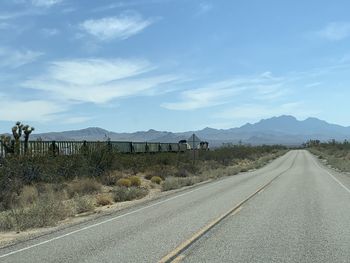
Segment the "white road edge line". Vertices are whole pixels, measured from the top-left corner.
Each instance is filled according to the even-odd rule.
[[[320,166],[318,162],[314,159],[316,158],[313,158],[314,163],[321,169],[324,171],[336,182],[345,190],[350,194],[350,189],[348,188],[340,181],[325,168]]]
[[[40,242],[36,244],[16,250],[10,252],[2,255],[0,255],[0,258],[8,257],[8,256],[37,247],[68,236],[87,230],[107,223],[126,216],[137,213],[146,209],[165,203],[183,196],[190,194],[199,190],[207,188],[222,182],[222,180],[218,180],[220,181],[210,183],[210,184],[203,186],[201,186],[195,189],[176,196],[155,203],[135,210],[128,213],[117,216],[98,223],[84,227],[80,229],[61,235],[45,241]]]
[[[2,255],[0,255],[0,259],[14,254],[34,248],[51,242],[83,231],[96,227],[126,216],[137,213],[146,209],[165,203],[183,196],[190,194],[194,192],[217,184],[221,182],[221,180],[216,182],[215,182],[208,184],[210,185],[203,186],[198,188],[184,193],[167,199],[162,201],[157,202],[153,204],[137,209],[128,213],[123,214],[92,225],[87,226],[82,228],[53,238],[45,241],[40,242],[36,244],[16,250],[13,251]]]

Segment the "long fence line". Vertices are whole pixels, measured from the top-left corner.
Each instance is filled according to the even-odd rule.
[[[98,142],[94,141],[28,141],[28,148],[26,153],[25,151],[25,142],[21,140],[20,144],[19,151],[20,156],[25,154],[34,156],[37,155],[44,155],[48,154],[59,155],[70,155],[79,154],[85,152],[93,151],[97,149],[102,146],[110,147],[115,150],[121,153],[146,153],[169,152],[183,152],[187,150],[187,145],[180,143],[167,143],[145,142],[135,142],[113,141]],[[0,157],[5,157],[8,153],[5,148],[5,147],[0,140]]]

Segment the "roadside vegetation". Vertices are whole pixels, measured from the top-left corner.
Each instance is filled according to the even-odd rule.
[[[28,229],[55,225],[62,220],[79,215],[92,213],[99,207],[112,205],[116,203],[140,199],[146,196],[152,191],[166,191],[175,189],[224,176],[228,176],[258,168],[287,151],[283,146],[260,146],[230,145],[210,151],[197,151],[195,163],[193,159],[193,152],[178,153],[136,154],[121,154],[108,147],[102,145],[91,152],[68,156],[54,156],[50,155],[42,156],[17,155],[15,147],[12,154],[0,161],[0,231],[22,231]]]
[[[309,141],[306,145],[311,153],[315,154],[319,159],[323,159],[331,166],[343,172],[350,172],[350,144],[348,141],[340,142],[334,141],[336,140],[321,143],[319,140],[312,140],[314,141]]]

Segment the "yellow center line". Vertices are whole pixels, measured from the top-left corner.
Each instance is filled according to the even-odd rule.
[[[274,181],[293,167],[296,159],[296,155],[291,166],[287,169],[276,176],[271,180],[246,198],[231,209],[208,224],[197,232],[190,238],[183,242],[173,250],[161,259],[158,263],[180,262],[185,256],[181,254],[190,247],[194,243],[213,228],[226,218],[231,215],[235,215],[241,210],[243,205],[260,192],[270,185]]]

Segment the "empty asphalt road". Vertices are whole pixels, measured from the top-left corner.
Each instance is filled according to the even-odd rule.
[[[350,194],[348,177],[335,173],[324,167],[312,155],[305,151],[291,151],[258,171],[237,175],[181,192],[168,197],[81,225],[68,228],[61,231],[9,247],[0,250],[0,262],[156,262],[175,257],[175,261],[192,262],[350,262]],[[240,203],[250,197],[241,207]]]

